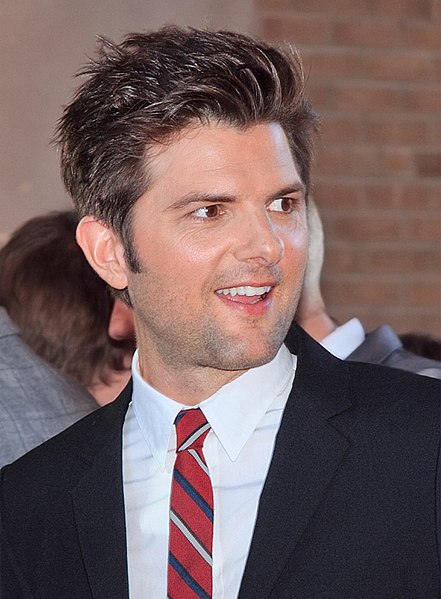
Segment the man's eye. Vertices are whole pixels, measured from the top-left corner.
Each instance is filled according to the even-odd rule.
[[[220,205],[211,205],[210,206],[206,206],[199,208],[195,210],[191,213],[193,217],[204,219],[210,219],[215,218],[219,216],[224,213]]]
[[[281,197],[283,198],[278,198],[271,202],[269,206],[270,211],[280,212],[284,213],[289,214],[294,211],[294,207],[295,199],[286,197],[286,198]]]

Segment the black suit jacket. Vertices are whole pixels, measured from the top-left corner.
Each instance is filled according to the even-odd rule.
[[[438,463],[441,386],[439,381],[379,366],[347,362],[334,358],[299,329],[290,330],[286,345],[299,357],[293,388],[284,412],[269,472],[262,492],[256,524],[239,595],[240,599],[310,599],[431,599],[439,596],[440,580],[438,524],[439,512]],[[95,412],[2,471],[2,599],[128,599],[121,452],[121,431],[131,391],[127,389],[115,402]]]

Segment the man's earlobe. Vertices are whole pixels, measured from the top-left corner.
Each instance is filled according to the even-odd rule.
[[[121,241],[115,232],[111,230],[108,226],[92,216],[87,216],[82,218],[77,228],[76,237],[78,243],[84,253],[87,260],[100,277],[106,281],[110,286],[116,289],[123,289],[127,287],[126,266],[124,258],[124,249]]]

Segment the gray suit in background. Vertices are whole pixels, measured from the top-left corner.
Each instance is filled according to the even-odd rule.
[[[364,342],[359,346],[348,356],[347,360],[378,364],[409,371],[434,378],[441,379],[441,363],[437,361],[417,355],[404,349],[399,337],[389,325],[382,325],[366,335]]]
[[[17,327],[13,324],[4,308],[0,307],[0,467],[16,459],[28,451],[61,431],[98,407],[92,396],[75,383],[68,380],[40,358],[25,344]]]

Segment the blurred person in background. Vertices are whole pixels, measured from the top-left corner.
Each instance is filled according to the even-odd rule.
[[[358,318],[353,318],[341,326],[329,315],[321,291],[321,276],[324,259],[325,245],[323,227],[318,208],[313,199],[310,197],[308,208],[309,240],[307,265],[303,287],[295,318],[296,322],[309,334],[331,353],[341,359],[379,364],[413,372],[427,376],[441,379],[441,362],[424,353],[422,349],[414,352],[404,348],[402,340],[390,326],[385,324],[366,334],[362,325]],[[427,336],[420,334],[417,338],[427,340]],[[413,349],[408,341],[408,348]]]
[[[441,338],[434,335],[415,332],[409,332],[398,335],[399,336],[404,348],[418,355],[426,357],[441,362]]]
[[[62,430],[97,407],[113,400],[126,384],[130,376],[131,357],[134,350],[134,335],[132,311],[126,304],[114,298],[103,281],[90,267],[76,241],[75,234],[78,219],[74,211],[50,213],[30,219],[15,231],[9,240],[0,250],[0,464],[10,461]]]

